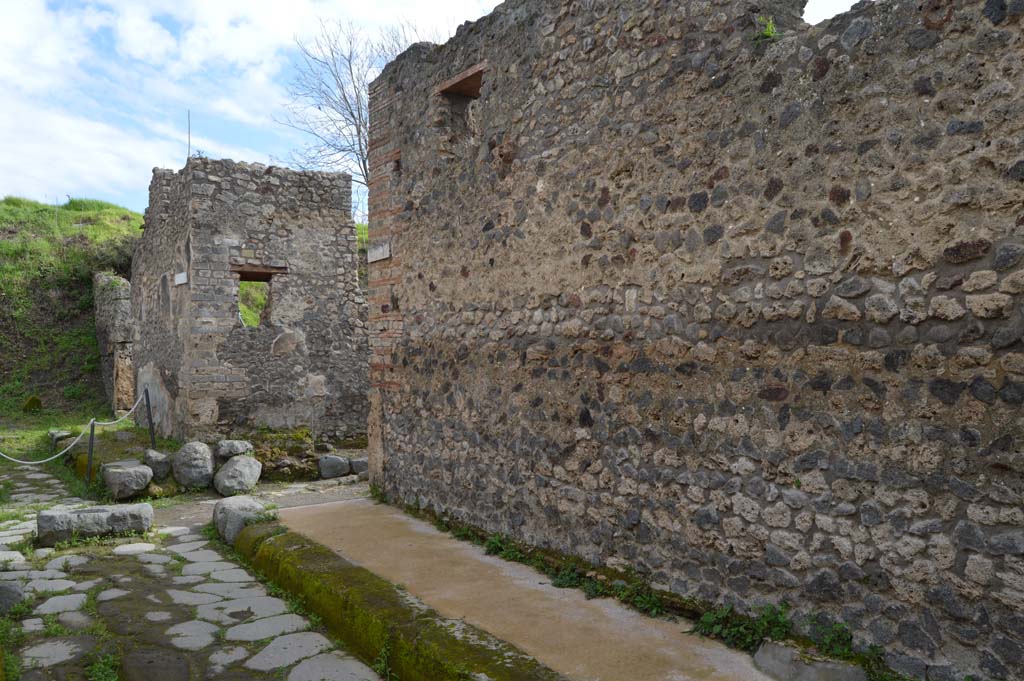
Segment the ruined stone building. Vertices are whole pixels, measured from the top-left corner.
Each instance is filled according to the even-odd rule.
[[[149,386],[158,432],[179,437],[214,437],[260,427],[283,429],[309,427],[320,438],[344,439],[365,434],[367,407],[367,348],[365,300],[359,288],[356,234],[351,214],[351,181],[348,175],[298,171],[222,160],[190,158],[182,171],[154,170],[142,239],[134,255],[132,273],[132,313],[136,329],[134,360],[137,391]],[[267,303],[255,326],[244,325],[240,312],[239,293],[241,282],[260,282]]]
[[[846,622],[859,645],[880,645],[892,667],[920,679],[1019,678],[1024,667],[1024,296],[1024,3],[993,0],[862,3],[818,27],[802,23],[800,0],[611,0],[607,2],[507,0],[490,15],[463,27],[445,46],[416,45],[390,64],[372,87],[370,223],[371,471],[386,493],[486,529],[613,567],[637,569],[664,590],[745,609],[786,600],[804,615]],[[774,17],[778,32],[772,37],[757,16]]]

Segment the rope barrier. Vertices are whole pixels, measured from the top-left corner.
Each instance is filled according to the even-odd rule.
[[[144,392],[137,400],[130,410],[120,417],[112,421],[106,422],[99,422],[94,418],[90,420],[80,434],[62,451],[46,459],[37,461],[26,461],[17,459],[0,452],[0,458],[22,465],[38,465],[50,462],[64,455],[80,442],[87,432],[91,430],[93,426],[106,426],[115,425],[131,416],[141,403],[145,396]]]
[[[141,395],[137,400],[130,410],[120,417],[110,422],[101,422],[93,420],[96,426],[106,426],[115,425],[131,416],[144,399],[144,395]]]

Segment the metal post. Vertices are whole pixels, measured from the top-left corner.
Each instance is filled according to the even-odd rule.
[[[90,423],[90,432],[88,448],[87,469],[88,467],[88,483],[92,485],[93,477],[93,459],[95,430],[95,420],[93,419]]]
[[[156,444],[155,431],[153,422],[150,398],[148,386],[144,388],[144,394],[146,406],[147,420],[150,437],[151,448],[155,450],[156,448]]]

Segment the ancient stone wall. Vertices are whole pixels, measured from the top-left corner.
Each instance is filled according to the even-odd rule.
[[[616,0],[610,2],[509,0],[442,46],[416,45],[387,68],[371,89],[370,292],[371,363],[370,470],[389,495],[525,541],[648,574],[663,589],[745,608],[786,600],[804,614],[844,620],[860,645],[880,644],[894,668],[919,678],[1020,678],[1024,663],[1024,315],[1024,2],[995,0],[864,3],[818,27],[802,24],[800,2]],[[775,16],[777,39],[756,40],[758,15]]]
[[[366,304],[358,284],[356,236],[350,208],[350,178],[346,175],[293,171],[260,165],[192,158],[179,173],[155,170],[143,236],[133,262],[133,312],[139,330],[135,346],[138,388],[148,384],[154,404],[154,419],[162,433],[193,437],[237,434],[256,427],[279,429],[310,428],[318,438],[332,440],[360,437],[366,432],[367,396]],[[267,282],[270,300],[258,326],[244,327],[238,310],[239,281]]]
[[[122,277],[107,273],[96,273],[93,278],[93,291],[97,338],[101,360],[101,373],[107,398],[114,412],[131,409],[135,401],[132,356],[132,344],[134,332],[131,314],[131,284]]]

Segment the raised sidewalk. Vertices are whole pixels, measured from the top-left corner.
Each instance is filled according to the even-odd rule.
[[[523,651],[553,671],[576,681],[772,681],[755,668],[751,657],[699,636],[687,634],[691,623],[650,618],[609,599],[588,600],[580,590],[554,588],[547,577],[526,566],[485,555],[481,548],[455,539],[391,507],[362,499],[281,510],[281,522],[293,531],[328,547],[349,562],[401,587],[446,618],[462,620]]]

